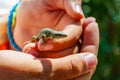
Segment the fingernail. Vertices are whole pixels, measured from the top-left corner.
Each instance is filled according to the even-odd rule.
[[[95,67],[97,63],[96,56],[93,54],[88,54],[90,55],[85,55],[85,58],[84,56],[86,64],[88,69],[94,68]]]

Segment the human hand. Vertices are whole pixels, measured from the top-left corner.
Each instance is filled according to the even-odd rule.
[[[18,9],[17,14],[17,19],[16,26],[13,33],[14,39],[17,45],[21,48],[23,48],[23,43],[31,39],[31,36],[38,34],[38,33],[42,28],[49,27],[56,30],[63,30],[64,33],[68,35],[68,37],[61,40],[58,40],[55,42],[50,43],[53,45],[54,43],[54,49],[50,49],[50,48],[51,47],[46,45],[46,50],[45,49],[44,45],[41,43],[37,45],[39,45],[38,48],[41,52],[41,50],[47,51],[55,51],[62,50],[60,51],[64,54],[60,54],[59,52],[60,55],[57,54],[56,57],[60,57],[65,56],[74,52],[74,48],[76,48],[76,45],[80,36],[81,36],[82,31],[81,22],[80,24],[80,19],[83,18],[83,13],[81,9],[81,0],[71,1],[73,0],[64,0],[64,3],[63,0],[53,0],[52,4],[49,0],[38,0],[40,1],[34,0],[35,1],[30,0],[26,1],[27,0],[22,0],[22,1]],[[64,51],[62,51],[64,49],[69,48],[68,47],[72,49],[67,49],[68,54]],[[54,55],[55,58],[55,54],[50,54],[53,55]],[[29,30],[28,27],[25,26],[29,26]],[[49,48],[47,48],[48,46]],[[56,53],[58,52],[54,52]],[[65,46],[62,46],[63,45]]]
[[[79,51],[81,55],[83,55],[87,52],[90,53],[94,53],[96,56],[98,52],[99,42],[99,35],[98,26],[96,22],[95,23],[95,18],[89,17],[90,18],[86,18],[83,23],[83,27],[84,29],[82,41],[83,42],[81,50]],[[91,70],[92,71],[85,74],[82,74],[82,77],[81,75],[78,77],[73,79],[82,80],[90,80],[90,79],[92,76],[94,72],[96,67],[95,67]],[[43,55],[47,57],[51,57],[51,54],[48,53],[47,55],[43,54],[42,57]],[[63,52],[59,52],[59,53],[64,55],[64,53],[66,53],[70,52],[66,50],[63,54]],[[31,46],[32,50],[34,46],[31,44],[30,44],[26,47],[30,46],[29,47]],[[52,56],[54,57],[54,52]],[[37,53],[39,54],[38,51]],[[47,46],[49,46],[48,44]]]
[[[43,18],[41,19],[41,18],[38,17],[37,16],[39,16],[39,14],[37,15],[37,11],[36,10],[32,12],[30,9],[30,8],[33,8],[33,7],[30,7],[31,6],[30,4],[33,3],[32,2],[27,5],[30,5],[29,7],[26,8],[25,7],[23,8],[21,7],[21,11],[20,10],[18,11],[19,14],[18,15],[19,17],[17,17],[18,18],[17,23],[15,28],[15,31],[14,31],[14,38],[16,42],[22,48],[22,45],[25,41],[30,40],[32,35],[32,36],[36,34],[39,32],[40,28],[44,28],[45,26],[48,26],[48,24],[50,25],[51,22],[47,24],[46,23],[44,23],[45,21],[43,21],[41,24],[43,25],[44,24],[45,26],[42,26],[39,24],[40,23],[40,20],[39,19],[43,20],[42,19],[44,20]],[[66,24],[64,24],[64,26],[70,23],[76,23],[76,21],[77,19],[69,15],[69,17],[66,18],[66,16],[68,16],[68,15],[65,15],[65,19],[68,19],[65,21]],[[31,18],[30,16],[30,14],[28,15],[28,12],[31,12],[33,14],[33,12],[35,12],[36,13],[34,16],[34,17]],[[60,30],[65,27],[62,27],[61,26],[56,28],[56,30]],[[64,16],[62,16],[63,17],[63,19],[61,19],[58,21],[59,22],[60,20],[63,20],[64,21]],[[28,34],[26,35],[27,32],[30,32],[30,34],[28,35]],[[56,18],[49,18],[49,19],[56,19]],[[57,21],[57,20],[54,20],[52,24],[54,23],[54,21]],[[29,31],[28,28],[26,26],[29,26]],[[27,4],[27,1],[24,0],[26,3]],[[71,13],[76,11],[71,11]],[[22,13],[21,12],[24,12],[25,14]],[[39,7],[37,9],[38,11],[40,11],[38,10]],[[25,10],[22,10],[23,9],[25,8]],[[64,22],[61,22],[61,23],[64,23]],[[19,29],[19,30],[16,30],[16,29]],[[28,10],[28,12],[26,10]],[[41,12],[43,12],[42,10]],[[20,15],[20,13],[22,14]],[[78,17],[79,19],[80,17]],[[29,2],[30,0],[28,1]],[[15,37],[18,36],[18,37]],[[34,8],[35,9],[35,7]],[[20,13],[19,12],[20,11]],[[71,20],[71,19],[73,19]],[[50,21],[52,21],[50,20]],[[66,22],[66,21],[68,21]],[[67,23],[67,22],[69,22]],[[18,24],[18,23],[20,23]],[[33,28],[33,27],[35,27]],[[25,31],[25,30],[27,30]],[[90,42],[88,41],[88,42]],[[85,50],[87,50],[85,49]],[[31,0],[32,1],[32,0]],[[37,2],[37,1],[36,1]],[[34,6],[34,5],[33,5]],[[29,9],[28,8],[29,8]],[[36,12],[35,11],[36,11]],[[79,14],[80,15],[80,14]],[[76,16],[76,15],[75,15]],[[77,15],[78,16],[78,15]],[[36,16],[36,17],[35,17]],[[56,26],[55,26],[56,27]],[[24,31],[24,32],[23,32]],[[93,41],[93,40],[92,40]],[[86,47],[85,47],[86,48]],[[91,50],[91,49],[90,49]],[[87,52],[87,51],[86,52]],[[89,52],[89,51],[88,52]]]
[[[90,52],[97,56],[98,52],[99,44],[99,32],[98,25],[95,20],[95,18],[90,17],[86,19],[85,18],[83,25],[84,30],[83,39],[83,44],[81,49],[80,52],[84,54],[86,52],[90,53]],[[90,80],[92,76],[95,71],[96,67],[95,66],[92,70],[91,68],[91,71],[83,75],[76,78],[74,79],[77,80]]]
[[[77,25],[80,25],[80,19],[84,16],[82,11],[81,8],[81,0],[52,0],[52,2],[49,0],[22,0],[17,12],[17,19],[16,26],[13,33],[14,39],[17,44],[20,48],[23,48],[23,43],[31,39],[31,36],[38,34],[39,31],[43,28],[44,28],[48,27],[56,30],[60,30],[60,31],[70,27],[75,28],[77,29],[75,31],[79,33],[72,33],[77,36],[75,37],[67,37],[72,39],[70,40],[74,43],[76,43],[77,38],[81,35],[82,31],[82,28],[79,26]],[[68,42],[66,37],[66,39],[62,42]],[[68,32],[65,33],[69,34]],[[29,30],[28,28],[29,26]]]
[[[38,79],[45,80],[46,78],[50,80],[63,80],[70,79],[75,80],[73,79],[82,80],[90,80],[90,79],[92,75],[92,70],[94,70],[96,68],[97,60],[96,56],[98,51],[99,41],[99,33],[97,24],[93,18],[87,18],[84,22],[84,28],[83,45],[81,51],[81,53],[79,54],[70,55],[62,58],[53,59],[47,58],[37,58],[31,55],[22,53],[21,52],[11,51],[0,51],[0,79],[5,80],[22,80],[33,79]],[[93,52],[95,55],[92,54]],[[6,77],[7,76],[9,77]]]

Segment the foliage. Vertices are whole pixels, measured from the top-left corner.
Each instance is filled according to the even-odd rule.
[[[99,53],[98,57],[99,61],[96,72],[95,73],[92,79],[93,80],[120,80],[120,69],[119,71],[120,65],[119,63],[120,59],[120,0],[83,0],[83,10],[84,12],[86,17],[90,16],[94,16],[95,17],[97,22],[98,22],[100,31],[100,42]]]

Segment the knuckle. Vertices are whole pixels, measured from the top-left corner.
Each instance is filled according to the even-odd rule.
[[[71,63],[70,68],[70,75],[76,75],[77,76],[82,74],[84,70],[84,69],[86,66],[85,67],[85,62],[83,60],[80,56],[74,56],[70,61],[70,65]]]

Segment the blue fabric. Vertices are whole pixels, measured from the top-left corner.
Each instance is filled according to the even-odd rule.
[[[10,43],[13,47],[14,48],[19,51],[21,51],[21,49],[15,42],[13,38],[12,29],[12,22],[13,14],[15,11],[20,2],[20,1],[14,6],[13,7],[10,12],[10,14],[8,18],[8,28],[7,26],[8,32],[8,36]]]

